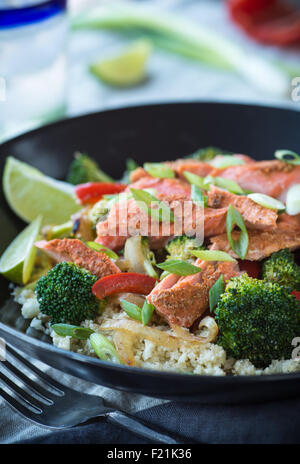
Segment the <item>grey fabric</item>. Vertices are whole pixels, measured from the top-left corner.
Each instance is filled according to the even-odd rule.
[[[168,403],[139,411],[136,416],[150,424],[160,427],[171,433],[180,435],[190,442],[214,444],[296,444],[300,443],[300,398],[262,404],[236,405],[200,405],[181,403]],[[129,444],[149,443],[148,441],[106,423],[102,420],[73,430],[55,433],[28,440],[24,443],[88,443],[93,444],[97,443],[112,444],[116,443]]]

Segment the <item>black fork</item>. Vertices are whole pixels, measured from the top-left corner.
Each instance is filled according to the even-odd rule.
[[[6,359],[0,363],[0,394],[12,408],[34,423],[48,428],[63,429],[79,425],[93,418],[104,417],[107,421],[118,425],[132,432],[142,436],[155,443],[176,444],[185,443],[182,438],[177,439],[172,437],[160,430],[151,428],[134,417],[123,412],[106,406],[102,397],[78,392],[62,384],[45,373],[9,345],[6,345]]]

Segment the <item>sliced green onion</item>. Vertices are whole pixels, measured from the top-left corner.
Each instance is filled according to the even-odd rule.
[[[167,271],[163,271],[161,275],[160,276],[160,281],[164,279],[166,277],[171,274],[171,273]]]
[[[285,206],[282,202],[267,195],[259,193],[252,193],[248,195],[248,199],[249,198],[256,203],[266,208],[274,210],[283,211],[285,210]]]
[[[235,71],[262,90],[284,96],[289,92],[290,80],[288,74],[270,61],[251,53],[245,53],[244,48],[232,40],[227,40],[216,31],[198,24],[194,25],[190,21],[186,21],[173,15],[165,13],[160,9],[155,11],[142,5],[133,4],[131,7],[127,5],[123,6],[117,5],[113,2],[109,2],[110,5],[83,13],[73,21],[73,27],[101,28],[121,31],[127,33],[137,32],[153,39],[164,39],[172,46],[168,49],[226,70]]]
[[[300,214],[300,184],[296,184],[291,187],[290,188],[287,193],[286,202],[286,213],[292,216],[299,214]]]
[[[201,268],[185,261],[179,260],[168,260],[163,263],[157,264],[157,267],[172,274],[175,274],[181,276],[186,276],[196,274],[196,273],[201,272]]]
[[[139,167],[138,165],[133,159],[129,158],[126,161],[126,169],[128,172],[132,172],[133,171]]]
[[[134,199],[138,204],[138,206],[150,216],[159,222],[166,221],[174,222],[175,219],[172,210],[163,202],[159,200],[154,196],[150,193],[144,190],[135,189],[131,188],[130,190]],[[158,208],[151,208],[149,207],[157,204]]]
[[[229,243],[233,251],[237,254],[240,259],[245,259],[248,251],[249,241],[248,233],[243,219],[240,213],[230,204],[228,208],[226,219],[226,223],[227,235]],[[236,225],[239,228],[241,232],[238,240],[234,240],[232,236],[232,231]]]
[[[228,190],[230,192],[237,194],[243,194],[244,192],[240,186],[235,182],[231,180],[223,178],[224,177],[214,177],[212,181],[211,182],[212,184],[224,189]]]
[[[185,158],[191,158],[196,159],[200,161],[207,162],[207,163],[219,155],[229,155],[230,152],[224,152],[224,150],[220,148],[212,146],[208,146],[208,147],[201,148],[199,149],[195,152],[186,156]]]
[[[210,313],[214,310],[218,303],[220,297],[224,291],[224,284],[223,275],[221,274],[217,281],[214,284],[210,289],[209,292],[209,299]]]
[[[155,309],[155,307],[151,304],[146,301],[148,300],[145,300],[141,312],[141,316],[142,322],[144,326],[148,324],[150,320]]]
[[[231,262],[236,260],[233,258],[227,253],[223,251],[215,250],[192,250],[192,254],[198,258],[199,258],[204,261],[220,261]]]
[[[129,317],[138,321],[142,321],[141,308],[135,304],[129,302],[123,299],[120,300],[122,307]]]
[[[175,176],[173,170],[163,163],[145,163],[143,167],[145,171],[149,173],[152,177],[157,178],[174,178]]]
[[[183,173],[185,177],[190,184],[193,184],[202,189],[206,190],[206,186],[204,180],[204,178],[202,177],[187,171],[184,171]]]
[[[105,254],[112,259],[116,260],[120,258],[119,257],[115,252],[101,244],[95,242],[89,241],[85,243],[88,247],[98,252],[101,252]]]
[[[65,235],[69,235],[72,233],[73,227],[73,221],[68,221],[66,223],[50,227],[48,232],[47,235],[47,239],[49,240],[61,237]]]
[[[236,157],[234,157],[231,155],[223,155],[210,161],[209,164],[216,168],[223,169],[231,166],[242,165],[246,164],[244,160]]]
[[[208,197],[205,195],[204,195],[202,190],[197,185],[193,184],[191,186],[191,198],[194,203],[197,204],[203,205],[204,207],[208,205]]]
[[[90,336],[90,335],[94,333],[94,330],[87,328],[79,326],[72,325],[60,323],[56,324],[53,324],[51,327],[55,332],[58,335],[64,337],[69,336],[73,338],[83,340],[87,340]]]
[[[89,339],[93,349],[99,358],[103,360],[108,361],[119,364],[122,364],[121,358],[119,356],[115,347],[106,337],[99,333],[91,334]]]
[[[276,158],[285,162],[288,164],[296,165],[300,165],[300,156],[296,153],[292,151],[281,149],[283,150],[279,150],[275,151],[275,156]]]

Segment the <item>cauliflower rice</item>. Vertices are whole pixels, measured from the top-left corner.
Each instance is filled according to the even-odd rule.
[[[227,358],[226,353],[222,347],[214,343],[209,343],[201,345],[188,345],[183,342],[180,349],[171,350],[147,340],[136,337],[134,348],[134,355],[136,366],[150,369],[202,375],[224,376],[228,374],[235,375],[259,375],[300,372],[300,359],[278,360],[273,360],[271,364],[264,369],[257,369],[248,359],[242,360],[236,360],[232,358]],[[21,305],[21,311],[24,319],[32,319],[31,327],[50,334],[54,345],[63,349],[87,355],[96,357],[89,340],[77,340],[70,337],[62,337],[51,331],[48,317],[40,313],[37,301],[33,290],[16,288],[13,293],[15,301]],[[129,319],[126,313],[115,303],[108,304],[104,311],[95,321],[89,320],[84,321],[81,325],[92,329],[97,332],[101,332],[100,326],[104,319]],[[158,329],[172,333],[168,326],[163,324],[162,320],[157,320],[151,324]],[[112,332],[104,332],[108,339],[112,340]]]

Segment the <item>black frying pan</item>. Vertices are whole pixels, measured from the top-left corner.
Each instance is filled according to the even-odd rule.
[[[63,179],[75,151],[87,152],[98,160],[102,168],[115,178],[121,177],[127,157],[131,157],[141,164],[145,161],[158,161],[172,159],[188,154],[203,146],[213,145],[236,152],[249,154],[257,159],[270,159],[276,149],[285,148],[300,152],[300,112],[276,108],[222,103],[178,103],[125,108],[97,113],[63,121],[41,128],[7,142],[0,147],[1,176],[6,156],[12,155],[40,169],[48,175]],[[218,377],[175,374],[142,369],[117,366],[97,359],[59,349],[43,341],[22,333],[27,327],[21,316],[17,321],[15,315],[19,311],[12,302],[5,303],[9,296],[8,283],[4,278],[0,278],[0,321],[0,336],[30,355],[65,372],[92,382],[114,388],[167,399],[209,402],[239,402],[268,400],[300,394],[300,373],[292,374],[249,377]],[[2,251],[25,225],[10,211],[1,193],[0,202],[0,251]]]

